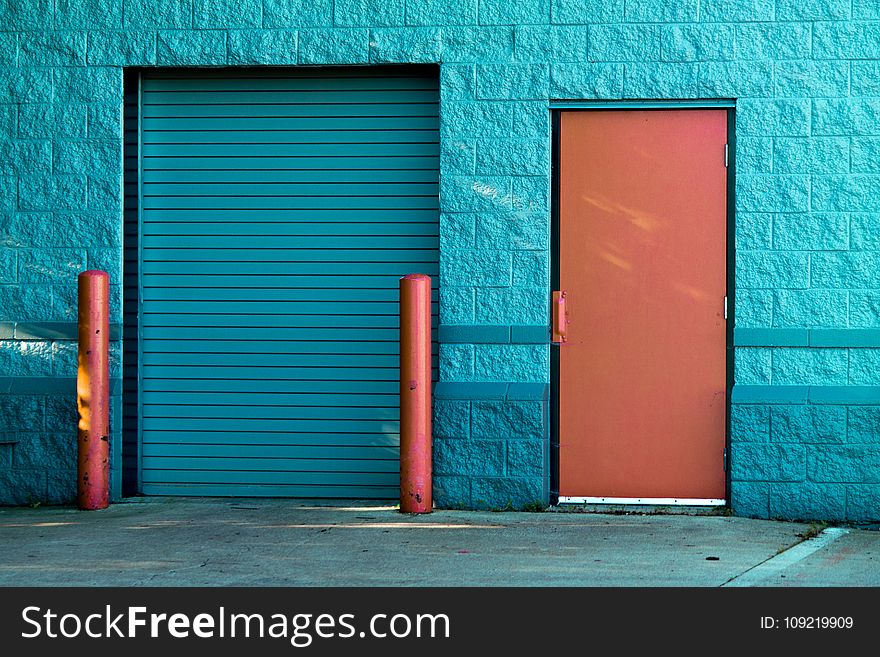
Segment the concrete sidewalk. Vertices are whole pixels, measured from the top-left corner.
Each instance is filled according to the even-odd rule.
[[[854,529],[829,532],[803,543],[807,525],[719,516],[606,515],[571,513],[508,513],[441,511],[418,517],[400,515],[394,508],[365,505],[339,506],[305,506],[290,500],[150,498],[114,505],[102,512],[83,512],[61,507],[0,509],[0,585],[49,586],[347,586],[720,586],[725,585],[880,586],[880,532]],[[84,569],[82,555],[95,554],[96,563]]]

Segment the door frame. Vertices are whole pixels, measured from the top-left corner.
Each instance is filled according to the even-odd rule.
[[[686,100],[550,101],[551,133],[551,225],[550,236],[551,290],[560,290],[560,153],[561,127],[560,116],[563,111],[708,109],[724,109],[727,115],[727,151],[726,209],[727,235],[726,258],[727,310],[725,362],[726,366],[725,446],[724,452],[725,488],[725,500],[609,498],[559,498],[559,377],[560,345],[550,343],[549,453],[550,503],[556,505],[561,503],[588,504],[690,506],[719,506],[730,507],[730,430],[731,396],[734,374],[735,273],[735,165],[736,149],[735,140],[736,102],[732,99]]]

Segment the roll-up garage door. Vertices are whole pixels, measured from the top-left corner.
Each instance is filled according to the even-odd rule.
[[[434,69],[368,69],[157,73],[143,77],[141,89],[140,288],[140,347],[141,481],[144,494],[368,498],[394,498],[399,494],[398,325],[398,278],[410,272],[438,275],[438,83]],[[436,328],[436,288],[433,309]]]

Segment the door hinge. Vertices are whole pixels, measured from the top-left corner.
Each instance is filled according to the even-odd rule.
[[[726,295],[723,300],[723,316],[726,321],[728,318],[728,298]]]
[[[723,449],[722,458],[723,466],[723,470],[726,474],[727,470],[727,448]]]
[[[725,143],[724,148],[724,166],[728,168],[729,156],[729,145]]]

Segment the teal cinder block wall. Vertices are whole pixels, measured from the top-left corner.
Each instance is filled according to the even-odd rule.
[[[122,84],[124,67],[437,63],[441,70],[441,378],[435,411],[435,498],[444,506],[489,507],[519,506],[548,499],[548,412],[549,353],[546,324],[549,295],[550,159],[549,99],[736,99],[736,363],[731,428],[731,502],[735,513],[760,517],[877,520],[880,514],[880,170],[880,7],[872,0],[351,0],[10,0],[0,3],[0,501],[11,503],[68,501],[72,495],[71,378],[75,372],[75,273],[86,268],[105,268],[114,280],[111,322],[121,324]]]

